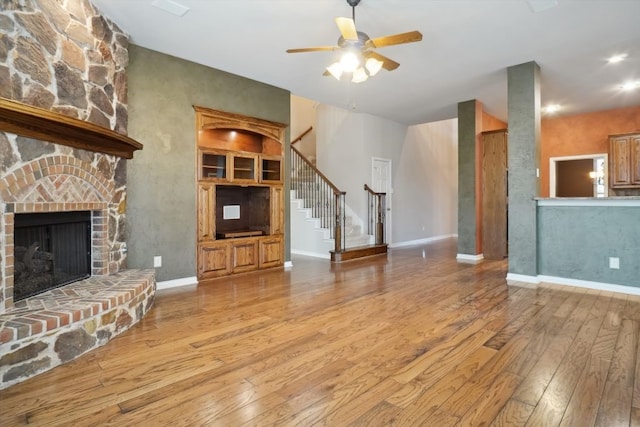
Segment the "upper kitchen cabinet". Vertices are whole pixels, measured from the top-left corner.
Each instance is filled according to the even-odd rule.
[[[610,143],[609,154],[610,188],[640,188],[640,133],[633,133],[631,134],[611,135],[609,139]]]

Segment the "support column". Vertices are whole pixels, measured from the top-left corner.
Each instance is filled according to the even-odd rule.
[[[464,262],[478,262],[482,260],[481,249],[481,235],[480,230],[481,224],[477,210],[479,205],[478,200],[478,181],[477,142],[482,129],[482,109],[480,103],[475,100],[458,103],[458,248],[457,260]]]
[[[508,280],[538,283],[537,250],[537,218],[535,197],[539,196],[540,128],[540,67],[534,62],[508,67],[508,230],[509,254]]]

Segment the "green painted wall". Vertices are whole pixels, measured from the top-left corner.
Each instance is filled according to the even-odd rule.
[[[544,275],[636,287],[640,287],[640,264],[638,260],[638,242],[640,242],[640,206],[630,207],[608,206],[604,207],[564,206],[539,206],[537,210],[538,222],[538,274]],[[609,269],[609,257],[620,257],[620,269]]]
[[[537,276],[536,245],[536,203],[534,199],[539,193],[539,179],[536,172],[540,159],[540,68],[534,61],[507,68],[508,85],[508,215],[509,273],[531,276]]]
[[[135,153],[133,160],[128,163],[128,267],[133,268],[153,268],[153,256],[162,256],[162,267],[156,270],[156,280],[161,281],[196,276],[196,186],[195,114],[192,105],[201,106],[288,124],[290,119],[290,92],[282,89],[136,46],[129,45],[130,62],[128,68],[129,136],[144,144],[144,149]],[[285,259],[290,261],[289,222],[289,197],[285,197],[285,224],[286,228]],[[287,128],[285,152],[285,164],[288,172],[290,136]],[[288,175],[286,171],[285,195],[289,194]]]
[[[458,254],[477,255],[476,238],[478,225],[476,219],[476,137],[479,132],[476,111],[478,104],[476,100],[458,103],[458,226]]]

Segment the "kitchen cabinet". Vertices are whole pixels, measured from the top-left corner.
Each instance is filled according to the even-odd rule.
[[[609,140],[609,184],[611,188],[640,188],[640,133],[632,133],[633,134],[610,135]]]

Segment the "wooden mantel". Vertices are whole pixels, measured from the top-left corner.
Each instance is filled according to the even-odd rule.
[[[23,136],[82,149],[114,155],[129,159],[133,158],[133,152],[143,148],[142,144],[127,136],[91,123],[47,110],[0,97],[0,130]]]

